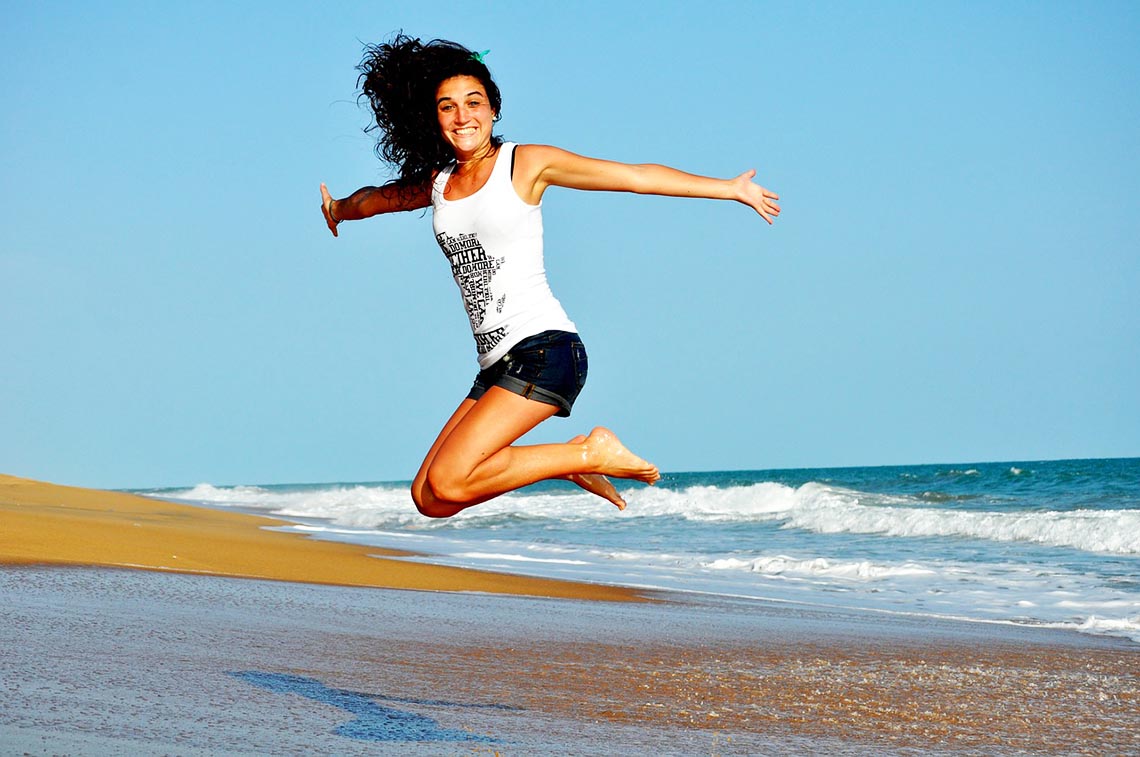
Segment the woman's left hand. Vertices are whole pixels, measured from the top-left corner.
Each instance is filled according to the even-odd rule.
[[[780,207],[775,201],[779,199],[778,195],[752,181],[756,174],[755,169],[750,169],[732,180],[737,195],[736,199],[740,202],[751,207],[771,225],[780,212]]]

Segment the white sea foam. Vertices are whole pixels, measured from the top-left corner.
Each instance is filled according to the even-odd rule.
[[[799,490],[781,484],[767,482],[743,486],[722,487],[706,486],[694,486],[676,490],[661,488],[636,489],[627,494],[630,504],[629,514],[636,516],[676,516],[695,521],[744,521],[776,519],[800,505]]]
[[[290,489],[268,489],[254,486],[218,487],[208,484],[200,484],[188,490],[164,493],[166,497],[217,506],[224,506],[263,511],[285,517],[323,519],[340,526],[359,528],[374,528],[402,526],[425,520],[417,513],[406,487],[361,485]]]
[[[1088,633],[1117,636],[1127,638],[1140,643],[1140,615],[1126,618],[1113,619],[1107,618],[1099,618],[1093,615],[1077,626],[1078,630]]]
[[[465,559],[540,563],[554,565],[590,565],[588,561],[578,560],[543,558],[532,557],[516,554],[506,553],[460,552],[451,556],[458,558]]]
[[[311,489],[281,490],[245,486],[220,489],[207,483],[165,496],[191,501],[261,510],[285,517],[324,519],[340,526],[359,528],[460,528],[485,525],[506,519],[562,522],[610,520],[616,517],[652,518],[675,517],[691,521],[715,523],[779,521],[784,527],[799,528],[822,534],[876,534],[895,537],[965,537],[1003,542],[1025,542],[1116,555],[1140,555],[1140,510],[1004,512],[936,508],[919,499],[867,493],[816,483],[795,487],[768,482],[742,486],[694,486],[681,489],[645,488],[625,492],[630,505],[622,516],[594,496],[583,493],[515,493],[466,511],[449,521],[427,520],[417,513],[405,486],[334,486]]]
[[[708,568],[714,570],[742,570],[769,575],[804,576],[822,576],[858,580],[874,580],[907,576],[927,576],[935,574],[934,570],[912,563],[893,565],[875,564],[869,561],[834,561],[826,558],[798,559],[781,555],[749,559],[723,558],[704,564]]]
[[[796,488],[770,483],[734,487],[695,487],[679,490],[640,490],[630,494],[630,512],[635,515],[674,515],[691,520],[716,521],[753,520],[784,520],[784,525],[822,533],[860,533],[904,537],[957,536],[1002,541],[1021,541],[1102,553],[1129,555],[1140,554],[1140,510],[1130,510],[1002,513],[976,510],[936,509],[912,498],[868,494],[812,482]]]
[[[883,500],[857,492],[810,483],[798,488],[799,502],[788,514],[786,525],[824,533],[852,533],[879,534],[900,537],[960,536],[999,541],[1021,541],[1109,554],[1140,555],[1140,510],[1079,510],[1064,512],[1029,512],[1011,513],[938,509],[918,506],[866,505],[860,503],[860,499]]]

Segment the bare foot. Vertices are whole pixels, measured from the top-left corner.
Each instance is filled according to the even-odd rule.
[[[620,510],[624,510],[627,504],[610,481],[604,476],[600,474],[570,474],[563,477],[586,491],[608,500]],[[585,442],[587,437],[583,435],[578,435],[567,442],[571,444],[579,444]]]
[[[626,503],[609,480],[601,474],[570,474],[565,478],[583,489],[607,500],[614,504],[620,510],[625,510]]]
[[[603,427],[596,427],[585,440],[587,460],[595,464],[600,474],[619,478],[639,480],[651,485],[661,478],[658,468],[637,456],[626,448],[612,432]]]

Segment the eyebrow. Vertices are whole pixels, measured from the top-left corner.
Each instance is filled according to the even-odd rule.
[[[482,91],[476,90],[477,91],[472,91],[463,96],[465,97],[469,97],[472,95],[487,97]],[[448,96],[444,96],[437,100],[437,104],[438,104],[446,100],[450,100],[454,99]]]

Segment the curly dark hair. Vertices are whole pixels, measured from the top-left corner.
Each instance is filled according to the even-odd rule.
[[[435,39],[426,43],[400,33],[389,42],[376,45],[366,45],[364,58],[356,68],[361,72],[358,79],[359,99],[367,99],[373,113],[373,122],[364,130],[381,132],[375,148],[376,156],[398,168],[398,178],[392,183],[405,187],[421,185],[454,159],[454,153],[441,136],[436,111],[436,93],[441,82],[455,76],[470,76],[479,80],[484,87],[496,119],[501,115],[501,94],[486,65],[464,46],[447,40]],[[493,137],[495,147],[502,143],[502,138]]]

